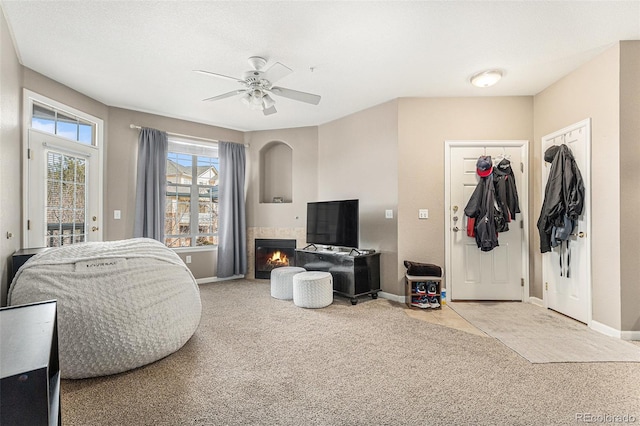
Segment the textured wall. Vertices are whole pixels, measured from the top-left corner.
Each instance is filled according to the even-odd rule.
[[[315,200],[317,196],[318,132],[317,127],[298,128],[249,132],[245,133],[245,142],[250,145],[248,158],[250,164],[247,197],[247,227],[295,228],[306,227],[306,202]],[[292,203],[264,203],[260,202],[259,180],[261,175],[260,152],[267,145],[271,145],[274,141],[281,142],[291,147],[291,157]]]
[[[405,271],[402,260],[411,260],[434,263],[445,267],[445,210],[444,199],[444,149],[446,140],[526,140],[531,143],[533,136],[533,97],[516,97],[436,98],[407,98],[399,100],[398,187],[398,234],[399,258],[397,275],[401,277]],[[429,220],[419,220],[417,211],[422,208],[429,208]],[[535,210],[529,205],[530,221],[535,221]]]
[[[402,296],[404,289],[400,286],[397,274],[398,243],[397,234],[398,190],[398,130],[397,99],[319,126],[318,163],[318,201],[348,199],[359,199],[360,229],[360,248],[374,249],[381,253],[381,291]],[[386,209],[393,211],[393,219],[385,219]]]
[[[586,190],[591,192],[591,234],[590,238],[592,254],[592,286],[593,320],[620,330],[620,272],[620,173],[617,168],[620,163],[620,97],[619,93],[620,75],[620,47],[616,45],[536,95],[534,99],[534,132],[536,141],[533,145],[534,160],[531,164],[541,164],[541,138],[545,135],[587,118],[591,118],[592,130],[591,154],[592,158],[591,184],[585,183]],[[536,185],[531,193],[536,207],[542,204],[541,176],[538,172],[532,179]],[[541,255],[535,257],[535,274],[541,276]],[[539,247],[539,238],[536,232],[533,239],[535,247]]]
[[[640,155],[640,41],[625,41],[620,44],[620,189],[620,213],[621,310],[622,315],[621,324],[621,331],[640,331],[640,230],[635,213],[640,212],[640,192],[638,188],[640,181],[640,168],[638,162]]]
[[[22,68],[18,61],[3,13],[0,10],[0,97],[1,101],[0,120],[0,273],[0,306],[4,306],[6,302],[6,293],[10,284],[8,280],[11,254],[21,247],[21,188],[22,170],[20,109],[22,93]],[[12,237],[7,239],[7,233],[11,233]]]

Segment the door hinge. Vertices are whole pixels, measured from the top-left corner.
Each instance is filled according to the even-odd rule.
[[[523,162],[520,162],[520,169],[523,174],[524,172],[524,166]]]
[[[27,230],[30,230],[30,220],[27,220]]]
[[[545,282],[545,290],[548,291],[548,282]]]
[[[30,159],[31,159],[31,150],[29,147],[27,150],[27,158]]]
[[[524,287],[525,282],[524,278],[521,278],[521,286]]]
[[[521,219],[520,224],[520,229],[523,229],[523,222]]]

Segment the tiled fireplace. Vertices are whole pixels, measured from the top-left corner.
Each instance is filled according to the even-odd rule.
[[[296,239],[261,239],[255,238],[255,279],[270,279],[271,270],[277,267],[288,266],[295,266],[295,257]]]

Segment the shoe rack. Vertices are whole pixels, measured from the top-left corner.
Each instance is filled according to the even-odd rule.
[[[429,310],[442,308],[442,296],[441,292],[442,286],[442,277],[430,276],[415,276],[406,274],[405,298],[407,306],[413,309]],[[435,285],[435,292],[428,290],[432,290]],[[427,301],[423,300],[427,297]],[[435,299],[435,303],[431,302]],[[422,301],[425,303],[420,303]]]

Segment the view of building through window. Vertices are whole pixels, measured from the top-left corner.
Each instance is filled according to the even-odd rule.
[[[81,242],[85,241],[85,209],[86,199],[85,195],[86,181],[86,159],[49,151],[47,155],[46,216],[47,225],[46,236],[47,247],[54,247]]]
[[[167,160],[166,173],[166,179],[165,242],[168,247],[188,247],[213,245],[217,244],[218,215],[218,158],[169,151]]]

